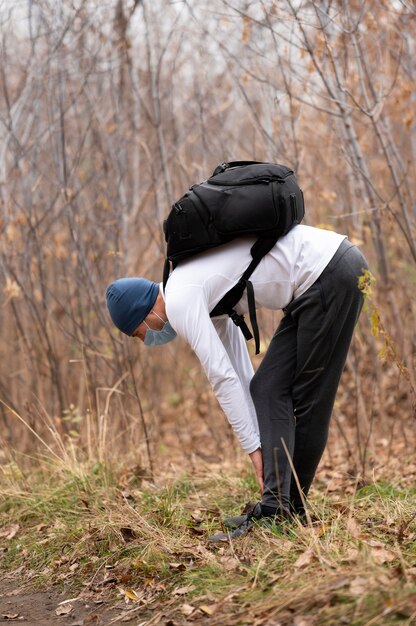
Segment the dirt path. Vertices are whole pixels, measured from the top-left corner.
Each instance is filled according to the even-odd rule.
[[[130,613],[131,609],[118,602],[111,604],[105,601],[90,600],[84,595],[78,596],[69,592],[60,592],[53,589],[46,591],[36,591],[27,586],[8,580],[0,579],[0,624],[7,623],[20,623],[37,626],[57,626],[61,624],[68,626],[109,626],[113,624],[133,624],[138,622],[138,616],[136,610],[134,615]]]

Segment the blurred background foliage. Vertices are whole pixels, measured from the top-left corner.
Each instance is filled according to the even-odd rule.
[[[414,442],[416,232],[415,175],[416,147],[415,122],[415,5],[404,0],[343,1],[253,0],[178,0],[31,0],[0,3],[1,64],[0,137],[0,275],[3,303],[0,309],[0,413],[3,463],[17,450],[27,454],[43,449],[35,433],[53,447],[76,444],[79,454],[105,461],[109,454],[134,455],[139,463],[151,469],[165,458],[217,460],[240,452],[194,355],[181,339],[152,351],[121,335],[110,323],[105,304],[105,286],[117,277],[134,274],[161,281],[164,256],[162,222],[174,200],[192,184],[206,178],[219,162],[238,159],[268,160],[292,165],[304,190],[307,212],[305,223],[342,232],[363,249],[377,282],[368,288],[367,309],[359,322],[338,396],[327,459],[340,459],[357,471]],[[263,353],[281,314],[269,312],[261,314]]]

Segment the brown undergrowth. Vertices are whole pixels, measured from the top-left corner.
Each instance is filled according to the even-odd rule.
[[[238,624],[311,626],[317,624],[413,624],[416,618],[416,490],[414,486],[416,467],[410,457],[401,460],[407,472],[400,474],[395,461],[381,463],[381,452],[372,468],[372,477],[364,483],[348,472],[348,464],[339,463],[335,470],[328,459],[321,467],[310,500],[310,522],[306,525],[294,522],[267,530],[257,527],[239,541],[212,545],[206,538],[221,526],[221,519],[242,509],[244,504],[256,498],[256,486],[250,467],[244,463],[199,463],[198,471],[177,471],[174,480],[171,471],[157,477],[157,485],[138,466],[68,465],[49,458],[38,459],[38,470],[29,472],[12,463],[2,468],[1,489],[1,529],[2,575],[10,582],[26,581],[40,589],[56,586],[70,591],[71,604],[108,602],[118,607],[118,619],[141,625],[202,623],[211,625]]]

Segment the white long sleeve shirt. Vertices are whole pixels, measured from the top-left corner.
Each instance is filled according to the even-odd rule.
[[[169,278],[164,295],[167,315],[171,325],[190,345],[200,360],[217,398],[244,450],[249,454],[261,446],[256,414],[249,390],[249,383],[254,373],[244,336],[227,315],[210,319],[210,312],[229,289],[236,284],[252,259],[250,250],[256,238],[239,239],[181,262],[175,269]],[[272,249],[261,261],[250,278],[254,288],[256,308],[283,309],[294,299],[300,296],[315,282],[334,255],[345,237],[334,232],[299,224],[278,241]],[[248,312],[247,296],[245,292],[236,309],[238,313],[244,314]]]

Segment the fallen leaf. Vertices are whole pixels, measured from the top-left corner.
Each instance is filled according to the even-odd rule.
[[[18,532],[20,528],[19,524],[15,523],[16,524],[11,524],[5,527],[1,530],[0,531],[0,536],[1,538],[5,538],[6,540],[10,540],[14,538]]]
[[[217,608],[217,604],[216,606],[215,604],[210,606],[204,605],[199,606],[199,609],[205,614],[209,616],[213,615]]]
[[[378,547],[371,550],[371,554],[374,561],[378,564],[382,564],[393,561],[397,557],[393,551],[386,549],[382,547]]]
[[[60,616],[61,615],[67,615],[73,610],[73,606],[69,603],[66,604],[62,605],[61,605],[57,607],[55,611],[56,615]]]
[[[195,607],[194,607],[191,605],[185,603],[181,605],[180,608],[181,613],[185,616],[189,616],[195,611]]]
[[[58,530],[64,530],[66,529],[66,525],[59,519],[55,519],[54,526],[52,527]]]
[[[184,595],[195,589],[195,586],[191,584],[186,586],[178,588],[173,591],[173,595]]]
[[[314,553],[312,548],[308,548],[305,552],[300,555],[294,564],[295,569],[296,568],[302,568],[307,566],[308,565],[313,561],[314,557]]]
[[[131,581],[132,579],[132,575],[128,573],[124,573],[119,576],[119,581],[122,583],[126,583]]]
[[[186,570],[186,565],[183,563],[177,562],[179,563],[173,562],[169,563],[169,565],[170,568],[175,570],[182,571]]]
[[[132,528],[128,527],[122,527],[121,526],[120,531],[124,540],[126,541],[130,541],[134,539],[135,539],[136,536]]]
[[[120,588],[119,591],[122,595],[128,598],[128,599],[136,601],[139,600],[139,597],[133,589],[129,588],[124,589]]]

